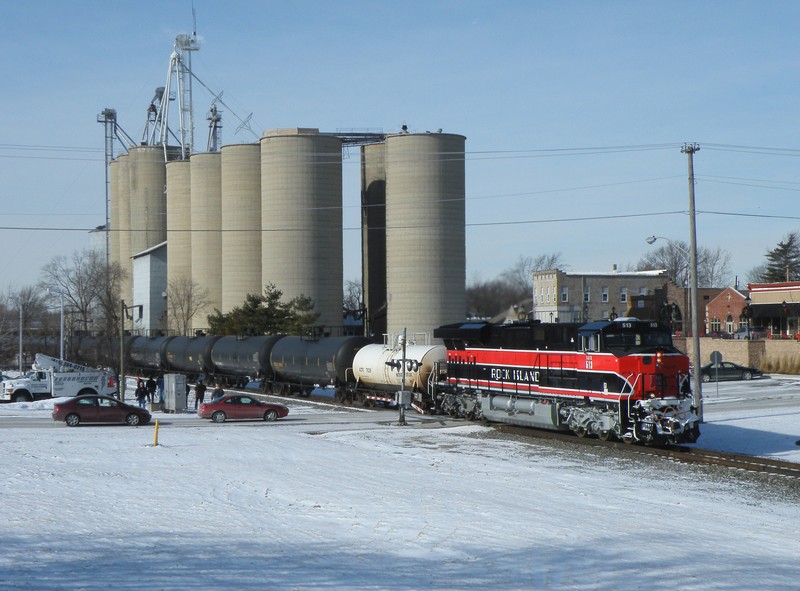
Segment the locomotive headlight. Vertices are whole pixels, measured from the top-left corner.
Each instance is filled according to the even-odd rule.
[[[657,364],[661,364],[663,361],[663,351],[657,351],[656,354],[656,360]]]

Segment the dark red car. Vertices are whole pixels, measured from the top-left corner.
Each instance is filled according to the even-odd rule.
[[[288,415],[289,410],[285,405],[264,402],[248,395],[232,394],[223,396],[220,400],[202,404],[198,413],[201,418],[208,418],[215,422],[221,423],[227,420],[254,419],[262,419],[266,421],[273,421]]]
[[[78,426],[81,422],[106,423],[123,423],[133,426],[147,424],[151,419],[151,415],[146,409],[124,403],[114,398],[98,395],[83,395],[60,402],[54,403],[52,416],[55,421],[63,421],[69,426]]]

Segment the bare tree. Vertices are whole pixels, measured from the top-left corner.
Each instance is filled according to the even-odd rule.
[[[95,318],[95,325],[99,332],[108,335],[114,335],[119,331],[120,313],[121,285],[127,272],[117,261],[107,266],[104,264],[99,274],[102,278],[97,301],[97,318]]]
[[[209,291],[185,276],[170,281],[167,290],[168,325],[170,330],[180,335],[190,335],[193,318],[206,309],[209,304]]]
[[[363,291],[362,282],[359,280],[349,280],[345,282],[344,291],[343,309],[350,312],[357,312],[363,309],[363,300],[362,295]]]
[[[767,263],[763,261],[762,263],[752,268],[747,272],[746,277],[746,283],[765,283],[769,282],[768,275]]]
[[[562,253],[551,253],[539,255],[535,257],[521,255],[515,265],[501,274],[500,279],[506,283],[528,293],[531,293],[532,287],[532,276],[534,272],[548,270],[557,269],[565,270],[569,267],[562,262]]]
[[[731,256],[729,252],[719,247],[715,249],[701,248],[698,263],[698,285],[708,287],[721,287],[729,284],[731,276],[730,267]]]
[[[515,265],[502,273],[498,278],[487,281],[473,281],[466,289],[467,309],[467,314],[474,317],[490,317],[494,316],[511,305],[532,297],[532,276],[534,272],[558,268],[563,270],[569,267],[562,262],[561,253],[550,253],[534,257],[521,255]]]
[[[690,266],[689,246],[686,242],[670,240],[664,245],[649,252],[639,260],[635,269],[641,271],[646,270],[665,269],[667,276],[676,286],[689,286]],[[730,253],[720,248],[712,249],[702,247],[698,248],[698,287],[720,287],[728,284],[730,277]]]
[[[48,299],[52,302],[57,302],[61,296],[53,291],[58,291],[63,294],[65,307],[72,309],[73,313],[78,315],[80,325],[85,331],[93,320],[93,313],[101,298],[101,292],[105,289],[106,277],[106,267],[103,255],[98,251],[90,249],[77,251],[70,257],[60,255],[55,257],[46,265],[42,269],[42,277],[40,285],[40,289],[47,291]]]
[[[7,364],[15,364],[18,359],[20,327],[22,331],[25,357],[23,361],[23,366],[27,366],[32,360],[32,355],[37,352],[53,353],[57,351],[45,350],[47,343],[47,336],[56,325],[49,322],[49,318],[39,288],[34,286],[25,286],[16,291],[10,290],[0,295],[0,362]],[[31,336],[35,333],[37,337],[35,345],[30,347]],[[53,339],[51,343],[55,344],[57,340]]]

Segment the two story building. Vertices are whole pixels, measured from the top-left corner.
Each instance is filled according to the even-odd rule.
[[[557,269],[537,272],[533,272],[533,291],[532,318],[544,322],[580,322],[612,318],[628,315],[632,297],[637,296],[652,296],[668,282],[665,270],[618,272],[615,264],[610,272],[597,272],[569,274]]]

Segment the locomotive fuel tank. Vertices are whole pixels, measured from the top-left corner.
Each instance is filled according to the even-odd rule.
[[[288,382],[306,385],[318,384],[323,385],[334,383],[341,384],[354,381],[351,368],[354,357],[361,348],[372,342],[365,337],[335,337],[313,340],[304,337],[288,336],[276,341],[270,354],[270,364],[277,377]]]
[[[358,351],[353,361],[353,372],[360,385],[377,390],[397,391],[403,387],[403,378],[401,366],[403,355],[402,348],[390,348],[383,345],[368,345]],[[445,361],[447,351],[444,345],[413,345],[406,346],[405,389],[426,392],[430,375],[436,363]]]
[[[176,337],[169,336],[153,337],[138,336],[132,338],[126,343],[128,350],[128,356],[133,367],[162,371],[168,368],[165,350],[166,346]]]
[[[284,335],[276,336],[259,336],[247,337],[225,336],[216,341],[211,350],[211,359],[217,373],[233,376],[248,377],[271,377],[270,354],[274,346]]]
[[[171,370],[201,375],[214,373],[214,367],[212,362],[211,351],[213,346],[221,337],[217,336],[207,337],[196,337],[176,336],[166,343],[165,354],[168,369]]]

